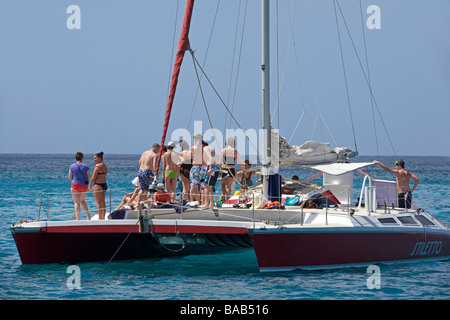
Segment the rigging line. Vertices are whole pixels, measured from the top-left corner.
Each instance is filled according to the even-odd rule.
[[[300,95],[301,105],[303,109],[302,113],[294,129],[288,142],[289,144],[292,139],[303,117],[306,112],[304,104],[304,99],[302,89],[301,80],[300,75],[298,58],[296,50],[296,45],[294,40],[293,46],[294,44],[294,53],[296,61],[296,67],[297,75],[299,82]]]
[[[277,99],[276,110],[278,110],[277,115],[277,127],[280,128],[280,114],[279,105],[280,91],[279,70],[279,1],[277,0],[276,3],[276,46],[277,50],[276,54],[277,64]]]
[[[288,142],[289,144],[292,139],[302,119],[306,112],[304,102],[304,100],[302,88],[302,83],[300,75],[299,65],[299,61],[297,52],[295,38],[293,42],[294,51],[294,55],[296,63],[297,79],[298,77],[299,85],[299,89],[300,95],[301,105],[303,109],[302,113],[296,125]]]
[[[227,99],[227,104],[229,104],[230,97],[232,84],[234,67],[235,63],[235,58],[238,35],[240,17],[242,0],[240,0],[239,3],[238,13],[237,17],[235,33],[234,44],[233,51],[231,68],[229,81]],[[228,121],[228,113],[226,112],[225,111],[224,131],[222,132],[226,132],[226,125]]]
[[[300,116],[298,121],[297,122],[296,127],[294,129],[288,142],[290,144],[291,141],[294,135],[296,130],[300,123],[305,113],[305,110],[303,110],[301,116]]]
[[[238,59],[238,63],[236,73],[235,85],[233,97],[232,108],[231,112],[235,111],[234,110],[237,87],[239,75],[240,65],[242,53],[243,44],[245,27],[246,21],[246,17],[248,0],[246,0],[245,4],[244,13],[243,23],[242,27],[241,40],[239,54]],[[229,129],[231,126],[231,120],[230,118],[229,125]]]
[[[377,111],[379,115],[389,141],[392,149],[394,153],[395,156],[397,154],[396,153],[393,145],[388,131],[383,118],[380,111],[379,107],[372,90],[370,83],[364,70],[364,68],[357,52],[356,47],[352,38],[348,27],[345,18],[338,2],[337,1],[338,8],[339,8],[346,28],[354,50],[364,77],[369,88],[369,90],[375,104]]]
[[[126,241],[134,230],[140,221],[139,218],[136,223],[130,231],[126,237],[122,242],[111,258],[105,266],[100,274],[100,277],[106,269],[110,263],[114,258],[121,248]]]
[[[197,68],[195,56],[193,51],[190,51],[192,56],[194,67],[199,85],[200,90],[203,102],[207,116],[209,123],[213,132],[214,137],[217,144],[218,149],[220,150],[220,147],[219,142],[215,133],[214,127],[211,120],[208,109],[206,103],[206,102],[201,85],[200,79]],[[237,180],[237,175],[235,175],[231,172],[230,172],[234,180],[238,183],[239,183],[238,178]]]
[[[309,140],[314,141],[314,139],[313,139],[316,128],[318,116],[316,115],[314,122],[313,128],[311,136],[311,139]],[[319,110],[317,107],[317,112],[318,114]]]
[[[340,51],[343,70],[346,89],[346,91],[348,103],[350,115],[353,134],[353,137],[356,151],[357,151],[357,147],[355,131],[354,127],[353,118],[351,107],[350,99],[347,80],[344,60],[343,51],[341,40],[340,31],[337,13],[336,6],[336,0],[333,1],[334,5],[334,8],[336,23],[339,42]]]
[[[366,62],[367,74],[369,85],[370,88],[371,86],[370,73],[368,55],[366,40],[365,31],[364,20],[362,10],[362,2],[361,0],[359,1],[360,7],[360,13],[362,30],[364,46],[365,56]],[[371,102],[371,106],[373,122],[375,137],[376,147],[378,156],[380,155],[379,148],[378,138],[376,124],[374,105],[373,98],[371,94],[370,96]]]
[[[320,111],[318,111],[319,115],[322,120],[323,124],[324,122],[325,127],[327,130],[333,141],[336,147],[337,146],[338,146],[327,124]]]
[[[275,112],[277,112],[278,120],[278,129],[279,127],[279,115],[280,111],[279,106],[279,102],[281,94],[281,90],[283,86],[287,68],[290,53],[292,44],[293,42],[294,29],[295,15],[295,6],[294,8],[294,17],[291,21],[291,29],[290,33],[288,50],[287,52],[286,59],[281,82],[281,86],[278,87],[276,106],[271,119],[274,119],[275,115]],[[278,42],[277,40],[277,77],[278,75]],[[277,85],[280,85],[278,78],[277,80]],[[290,14],[290,9],[289,12]]]
[[[190,51],[193,61],[194,68],[196,75],[198,83],[198,87],[202,98],[203,103],[207,116],[210,126],[213,132],[214,137],[217,144],[218,149],[220,149],[220,147],[219,142],[215,133],[215,130],[211,120],[209,112],[207,107],[206,102],[201,84],[201,77],[199,76],[196,64],[196,60],[193,51]]]
[[[174,27],[172,44],[171,57],[171,59],[169,69],[168,82],[168,86],[166,96],[167,96],[166,105],[167,105],[169,98],[169,94],[171,82],[172,67],[173,65],[174,52],[176,37],[176,31],[178,23],[177,24],[178,18],[179,4],[179,0],[177,2],[176,10]]]
[[[216,21],[220,3],[220,0],[218,0],[218,2],[216,8],[215,15],[213,20],[213,24],[211,30],[207,46],[203,63],[203,66],[205,66],[206,62],[212,37]],[[193,114],[195,107],[198,94],[199,90],[199,87],[197,87],[196,93],[194,99],[190,115],[188,122],[187,128],[189,131]]]
[[[237,125],[238,127],[243,133],[245,137],[250,144],[256,151],[258,156],[261,158],[261,156],[258,150],[255,145],[254,145],[246,134],[242,127],[234,116],[231,112],[227,105],[226,105],[224,101],[211,81],[201,66],[195,56],[196,55],[192,55],[195,62],[198,67],[203,74],[213,90],[219,99],[222,104],[226,109],[230,115],[230,116],[234,121]]]

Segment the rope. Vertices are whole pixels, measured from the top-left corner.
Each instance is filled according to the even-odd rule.
[[[173,62],[174,52],[176,37],[176,28],[178,24],[178,16],[179,4],[179,0],[177,2],[176,10],[174,27],[173,34],[171,55],[171,59],[169,67],[168,82],[167,94],[166,95],[167,97],[166,106],[169,98],[169,96],[171,81],[172,70]]]
[[[296,4],[295,2],[294,9],[294,16],[291,22],[291,27],[289,39],[289,43],[287,52],[286,57],[281,83],[279,83],[278,74],[278,68],[279,70],[278,63],[278,15],[277,18],[277,87],[278,85],[277,92],[277,99],[273,114],[271,119],[275,118],[275,114],[277,111],[278,123],[278,129],[279,127],[279,117],[280,113],[279,106],[279,102],[281,94],[281,90],[283,86],[286,74],[288,63],[290,53],[291,49],[291,45],[293,44],[294,28],[295,16]],[[278,13],[278,7],[277,9],[277,15]],[[277,4],[278,6],[278,2],[277,0]],[[290,14],[290,9],[289,12]],[[272,124],[272,120],[271,121]]]
[[[336,3],[338,7],[345,26],[350,39],[354,50],[356,55],[361,69],[369,89],[372,98],[382,123],[386,134],[390,143],[394,155],[396,155],[395,149],[392,143],[391,138],[388,131],[382,116],[377,102],[373,93],[371,85],[369,80],[365,72],[360,58],[357,51],[352,37],[348,27],[344,16],[339,4],[338,0],[334,0],[335,2],[335,9],[336,7]],[[336,12],[336,8],[335,11],[335,15],[337,15]],[[336,16],[336,20],[337,22],[337,18]]]
[[[349,109],[352,128],[354,142],[356,151],[357,151],[357,147],[355,131],[354,127],[353,118],[350,99],[348,86],[346,72],[344,59],[342,46],[341,39],[340,31],[337,14],[336,5],[336,0],[333,1],[334,5],[334,8],[336,23],[339,42],[341,57],[342,66],[343,68],[344,78],[346,89],[347,98]]]
[[[236,74],[235,84],[233,97],[232,108],[231,112],[235,111],[234,110],[236,93],[237,91],[237,87],[239,75],[240,65],[242,53],[243,44],[245,27],[247,12],[247,8],[248,0],[246,0],[244,10],[244,15],[242,29],[240,46]],[[229,123],[229,129],[231,126],[231,117]]]
[[[233,73],[235,62],[235,57],[238,35],[238,29],[241,12],[241,7],[242,1],[240,1],[236,25],[234,45],[233,51],[232,66],[230,74],[229,86],[228,90],[227,103],[228,105],[230,97],[232,83]],[[241,36],[241,40],[238,61],[238,66],[236,72],[236,76],[234,89],[233,96],[232,111],[234,108],[234,103],[235,101],[237,84],[239,76],[239,69],[242,50],[243,39],[244,35],[244,28],[246,19],[247,5],[248,1],[246,1],[244,14],[242,31]],[[224,133],[226,130],[226,123],[228,120],[228,113],[225,114]],[[229,126],[231,126],[231,117],[230,122]]]
[[[208,54],[211,41],[215,25],[218,13],[220,2],[220,0],[219,0],[217,4],[217,5],[213,21],[213,23],[209,37],[204,59],[203,64],[203,68],[206,64],[206,61]],[[198,94],[200,85],[197,88],[192,107],[188,123],[187,128],[189,130],[192,118],[192,117],[195,107]]]
[[[359,1],[360,7],[360,11],[361,23],[363,38],[365,55],[367,71],[367,76],[368,80],[369,88],[371,88],[370,73],[368,57],[368,54],[366,42],[365,29],[364,20],[362,10],[362,4],[361,0]],[[374,128],[377,153],[378,157],[380,155],[379,151],[378,138],[375,119],[374,107],[374,103],[372,95],[370,95],[371,103],[372,115]]]
[[[195,63],[203,74],[213,90],[219,99],[222,104],[228,112],[237,125],[238,127],[242,132],[249,143],[256,151],[258,156],[262,157],[261,156],[259,152],[257,147],[256,147],[245,133],[245,132],[242,127],[232,113],[228,107],[225,103],[215,87],[203,69],[200,65],[198,61],[195,57],[194,53],[191,49],[191,52],[193,59]]]
[[[139,218],[136,223],[130,231],[126,237],[122,242],[111,258],[105,266],[100,274],[100,276],[101,276],[110,263],[114,258],[123,245],[129,237],[136,227],[140,221]]]

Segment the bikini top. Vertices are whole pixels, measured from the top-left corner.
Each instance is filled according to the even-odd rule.
[[[225,155],[223,158],[223,164],[231,166],[229,165],[235,165],[236,159],[236,157],[232,157]],[[226,151],[225,153],[227,153]],[[233,153],[234,155],[234,152]]]
[[[102,175],[105,174],[106,176],[107,172],[104,172],[102,167],[98,166],[95,167],[100,168],[98,169],[103,171],[96,174],[98,175]]]

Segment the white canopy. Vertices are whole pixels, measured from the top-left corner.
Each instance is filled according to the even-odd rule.
[[[313,169],[324,172],[325,173],[333,175],[339,175],[347,173],[365,167],[369,166],[374,164],[371,162],[361,162],[357,163],[332,163],[328,164],[312,165],[313,166],[305,165],[304,167],[312,168]]]

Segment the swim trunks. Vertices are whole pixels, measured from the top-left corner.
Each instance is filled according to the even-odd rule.
[[[205,180],[207,171],[207,166],[201,165],[195,165],[191,167],[190,176],[190,187],[198,189],[202,188],[205,184]]]
[[[192,164],[189,164],[185,163],[180,166],[181,168],[180,172],[185,178],[190,179],[190,171],[192,167]]]
[[[154,179],[154,175],[151,170],[139,170],[138,172],[139,186],[139,190],[144,191],[148,191],[150,186],[152,183]]]
[[[210,176],[207,175],[205,181],[205,185],[214,186],[215,186],[217,179],[220,173],[220,167],[217,165],[212,165],[211,168]]]
[[[229,178],[234,178],[236,176],[236,172],[234,168],[222,168],[221,173],[221,177],[222,179]]]
[[[87,192],[88,190],[88,185],[86,184],[82,184],[72,183],[71,186],[72,189],[79,192]]]
[[[412,198],[412,194],[411,192],[408,192],[404,193],[398,193],[398,207],[401,208],[411,208]]]
[[[166,170],[165,172],[165,176],[168,178],[177,178],[178,174],[178,172],[174,170]]]

